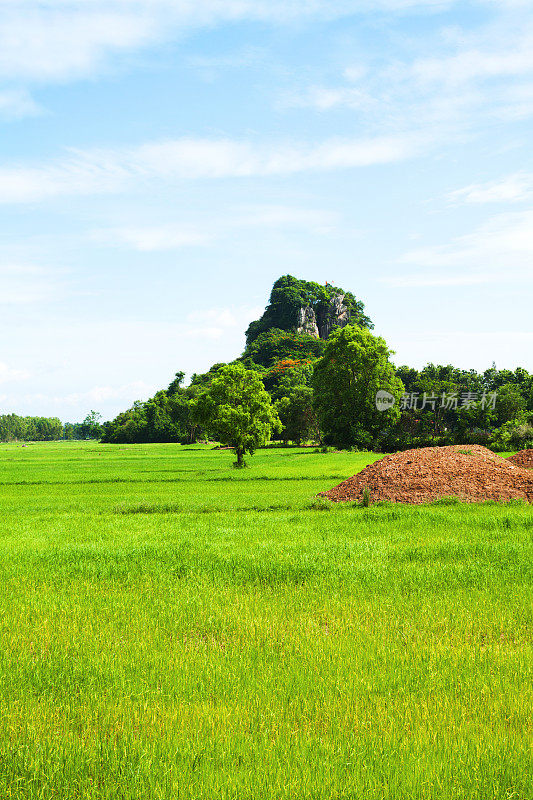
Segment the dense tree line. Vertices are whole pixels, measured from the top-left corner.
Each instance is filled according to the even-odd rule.
[[[166,390],[161,390],[146,402],[135,402],[131,408],[120,414],[114,420],[104,424],[103,429],[102,441],[107,443],[168,442],[190,443],[195,441],[201,430],[192,413],[192,403],[201,385],[202,377],[194,376],[192,385],[183,389],[182,384],[185,376],[183,372],[178,372]],[[211,373],[211,378],[216,375],[216,370]],[[210,383],[209,377],[204,383]]]
[[[57,418],[35,417],[22,417],[15,414],[9,414],[0,416],[0,441],[6,442],[13,441],[50,441],[63,438],[63,423]]]
[[[459,369],[453,366],[429,364],[420,371],[404,366],[397,369],[397,374],[404,384],[405,390],[400,406],[401,416],[396,426],[383,433],[380,438],[384,449],[396,450],[411,446],[426,446],[431,444],[476,443],[490,446],[497,450],[517,449],[533,446],[533,376],[523,368],[498,370],[495,365],[481,373]]]
[[[100,421],[101,415],[92,410],[81,423],[62,423],[58,418],[36,417],[24,417],[14,414],[0,415],[0,442],[23,441],[47,441],[83,439],[100,439],[103,429]]]

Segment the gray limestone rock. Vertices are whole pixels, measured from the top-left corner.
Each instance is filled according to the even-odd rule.
[[[317,338],[320,336],[319,329],[317,325],[315,313],[311,307],[304,307],[299,309],[297,323],[297,332],[302,333],[309,334]]]
[[[344,294],[338,294],[333,297],[328,305],[324,308],[319,308],[317,315],[311,307],[304,307],[299,309],[297,321],[297,332],[309,334],[317,338],[326,339],[334,328],[339,327],[343,327],[350,322],[350,312],[343,302],[344,298]]]

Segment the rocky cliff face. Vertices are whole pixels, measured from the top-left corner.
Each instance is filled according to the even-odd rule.
[[[308,306],[300,309],[298,313],[297,328],[297,332],[309,334],[317,338],[326,339],[334,328],[339,327],[343,327],[350,322],[350,313],[348,307],[343,303],[344,297],[343,293],[334,296],[326,306],[318,309],[316,313],[313,308]]]
[[[297,322],[297,332],[302,333],[309,334],[319,339],[320,335],[314,310],[310,307],[299,308]]]

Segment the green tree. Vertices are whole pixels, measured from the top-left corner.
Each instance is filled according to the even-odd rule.
[[[185,378],[185,373],[182,371],[177,371],[174,378],[167,388],[166,392],[169,397],[174,395],[180,392]]]
[[[313,391],[311,387],[303,385],[298,385],[291,388],[286,395],[280,398],[276,403],[276,408],[283,426],[282,438],[286,442],[290,440],[298,444],[312,439],[316,442],[320,442],[321,436],[316,413],[313,404]]]
[[[102,426],[102,419],[101,415],[93,410],[92,409],[80,425],[80,432],[83,439],[98,439],[102,434],[103,429]]]
[[[200,392],[195,403],[195,412],[198,422],[209,434],[222,443],[232,447],[237,457],[236,467],[243,467],[245,453],[252,455],[258,447],[267,443],[270,439],[273,432],[282,430],[280,420],[260,377],[255,371],[247,370],[240,364],[233,364],[220,369],[208,388]]]
[[[15,414],[9,414],[0,416],[0,441],[6,442],[16,440],[24,440],[28,438],[28,420]]]
[[[369,330],[358,326],[349,325],[339,330],[334,331],[327,342],[324,356],[316,363],[312,380],[315,393],[315,405],[325,441],[340,446],[353,446],[372,447],[379,434],[399,418],[399,399],[404,390],[401,380],[396,376],[394,367],[389,360],[392,353],[382,338],[372,335]],[[395,403],[387,410],[381,411],[376,408],[376,395],[379,390],[385,390],[393,396]]]
[[[507,421],[493,432],[491,446],[498,451],[517,450],[533,448],[533,413],[520,412],[515,419]]]
[[[496,409],[497,417],[497,424],[501,425],[509,421],[513,420],[526,410],[527,402],[521,394],[519,386],[511,383],[505,383],[497,389]]]

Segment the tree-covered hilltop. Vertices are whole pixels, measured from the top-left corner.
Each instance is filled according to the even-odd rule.
[[[364,313],[364,304],[351,293],[327,283],[323,285],[286,275],[275,280],[268,303],[261,318],[251,323],[246,332],[246,347],[240,359],[248,368],[262,370],[266,388],[275,394],[279,381],[292,373],[305,376],[299,382],[308,386],[310,372],[306,369],[323,355],[327,339],[336,330],[352,323],[368,330],[374,326],[371,321]]]
[[[251,323],[246,332],[247,349],[263,333],[276,329],[296,334],[307,334],[319,339],[326,339],[334,329],[349,324],[354,324],[367,328],[374,327],[371,321],[364,313],[364,304],[351,293],[328,283],[324,285],[286,275],[281,277],[274,283],[268,304],[261,318]]]

